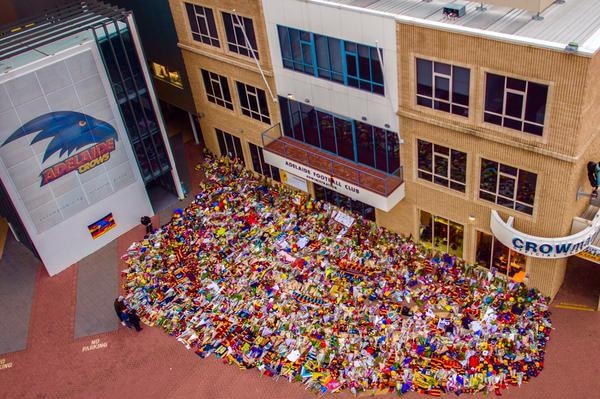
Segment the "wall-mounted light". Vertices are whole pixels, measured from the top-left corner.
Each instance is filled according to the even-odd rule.
[[[384,123],[384,127],[389,129],[390,127],[390,125],[386,123],[385,125]]]
[[[294,99],[294,95],[292,93],[288,93],[287,96],[288,99],[292,100]]]
[[[306,98],[305,99],[304,101],[307,103],[310,103],[310,99]]]
[[[361,120],[366,122],[367,121],[367,117],[363,116],[362,115]]]
[[[473,215],[469,215],[468,218],[469,222],[474,222],[476,219],[477,218]]]

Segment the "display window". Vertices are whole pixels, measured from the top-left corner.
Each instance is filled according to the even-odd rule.
[[[460,257],[463,257],[464,230],[464,226],[442,217],[433,215],[430,213],[420,210],[420,227],[419,238],[421,243],[426,247]]]
[[[476,262],[481,265],[489,269],[493,268],[497,272],[505,275],[513,279],[521,281],[525,274],[526,260],[526,256],[512,250],[503,244],[490,234],[485,233],[481,231],[477,231],[477,243]]]

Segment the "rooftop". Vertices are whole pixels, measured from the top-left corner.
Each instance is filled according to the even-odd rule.
[[[531,1],[525,0],[504,1],[489,0],[496,3],[522,3],[523,9],[491,4],[483,1],[485,10],[481,9],[482,2],[474,2],[450,0],[308,0],[314,2],[336,6],[345,6],[391,16],[402,22],[428,26],[435,28],[456,31],[483,36],[490,36],[497,39],[524,43],[561,50],[573,42],[578,44],[578,53],[585,55],[593,55],[600,46],[600,0],[557,0],[539,13],[525,9]],[[442,12],[444,7],[449,5],[460,6],[465,5],[466,14],[458,18],[450,18]]]
[[[47,10],[34,17],[21,20],[10,25],[0,26],[0,73],[5,73],[17,68],[89,40],[93,40],[92,28],[97,30],[96,34],[102,36],[115,30],[113,26],[128,15],[125,11],[95,0],[79,1]]]

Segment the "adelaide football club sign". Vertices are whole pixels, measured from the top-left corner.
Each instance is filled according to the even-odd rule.
[[[72,111],[58,111],[41,115],[24,124],[6,139],[2,146],[31,134],[38,133],[29,144],[33,144],[46,139],[51,139],[46,148],[43,158],[43,162],[57,152],[61,158],[65,155],[69,157],[54,164],[44,168],[40,174],[42,186],[54,181],[76,170],[81,174],[86,172],[103,163],[107,162],[110,158],[110,153],[115,150],[115,143],[118,139],[117,133],[113,126],[106,122],[83,113]],[[84,147],[89,147],[82,151],[75,152]]]

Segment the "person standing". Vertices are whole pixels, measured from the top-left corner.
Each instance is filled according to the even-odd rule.
[[[153,233],[153,227],[151,218],[148,216],[143,216],[140,221],[142,225],[144,225],[146,229],[146,235],[149,235]]]
[[[119,297],[115,299],[114,304],[115,311],[122,325],[125,326],[127,318],[126,317],[126,310],[127,310],[124,302],[124,298],[123,296],[119,296]]]
[[[141,331],[142,329],[140,325],[140,319],[135,310],[134,309],[130,309],[127,313],[128,324],[134,327],[137,332]]]

